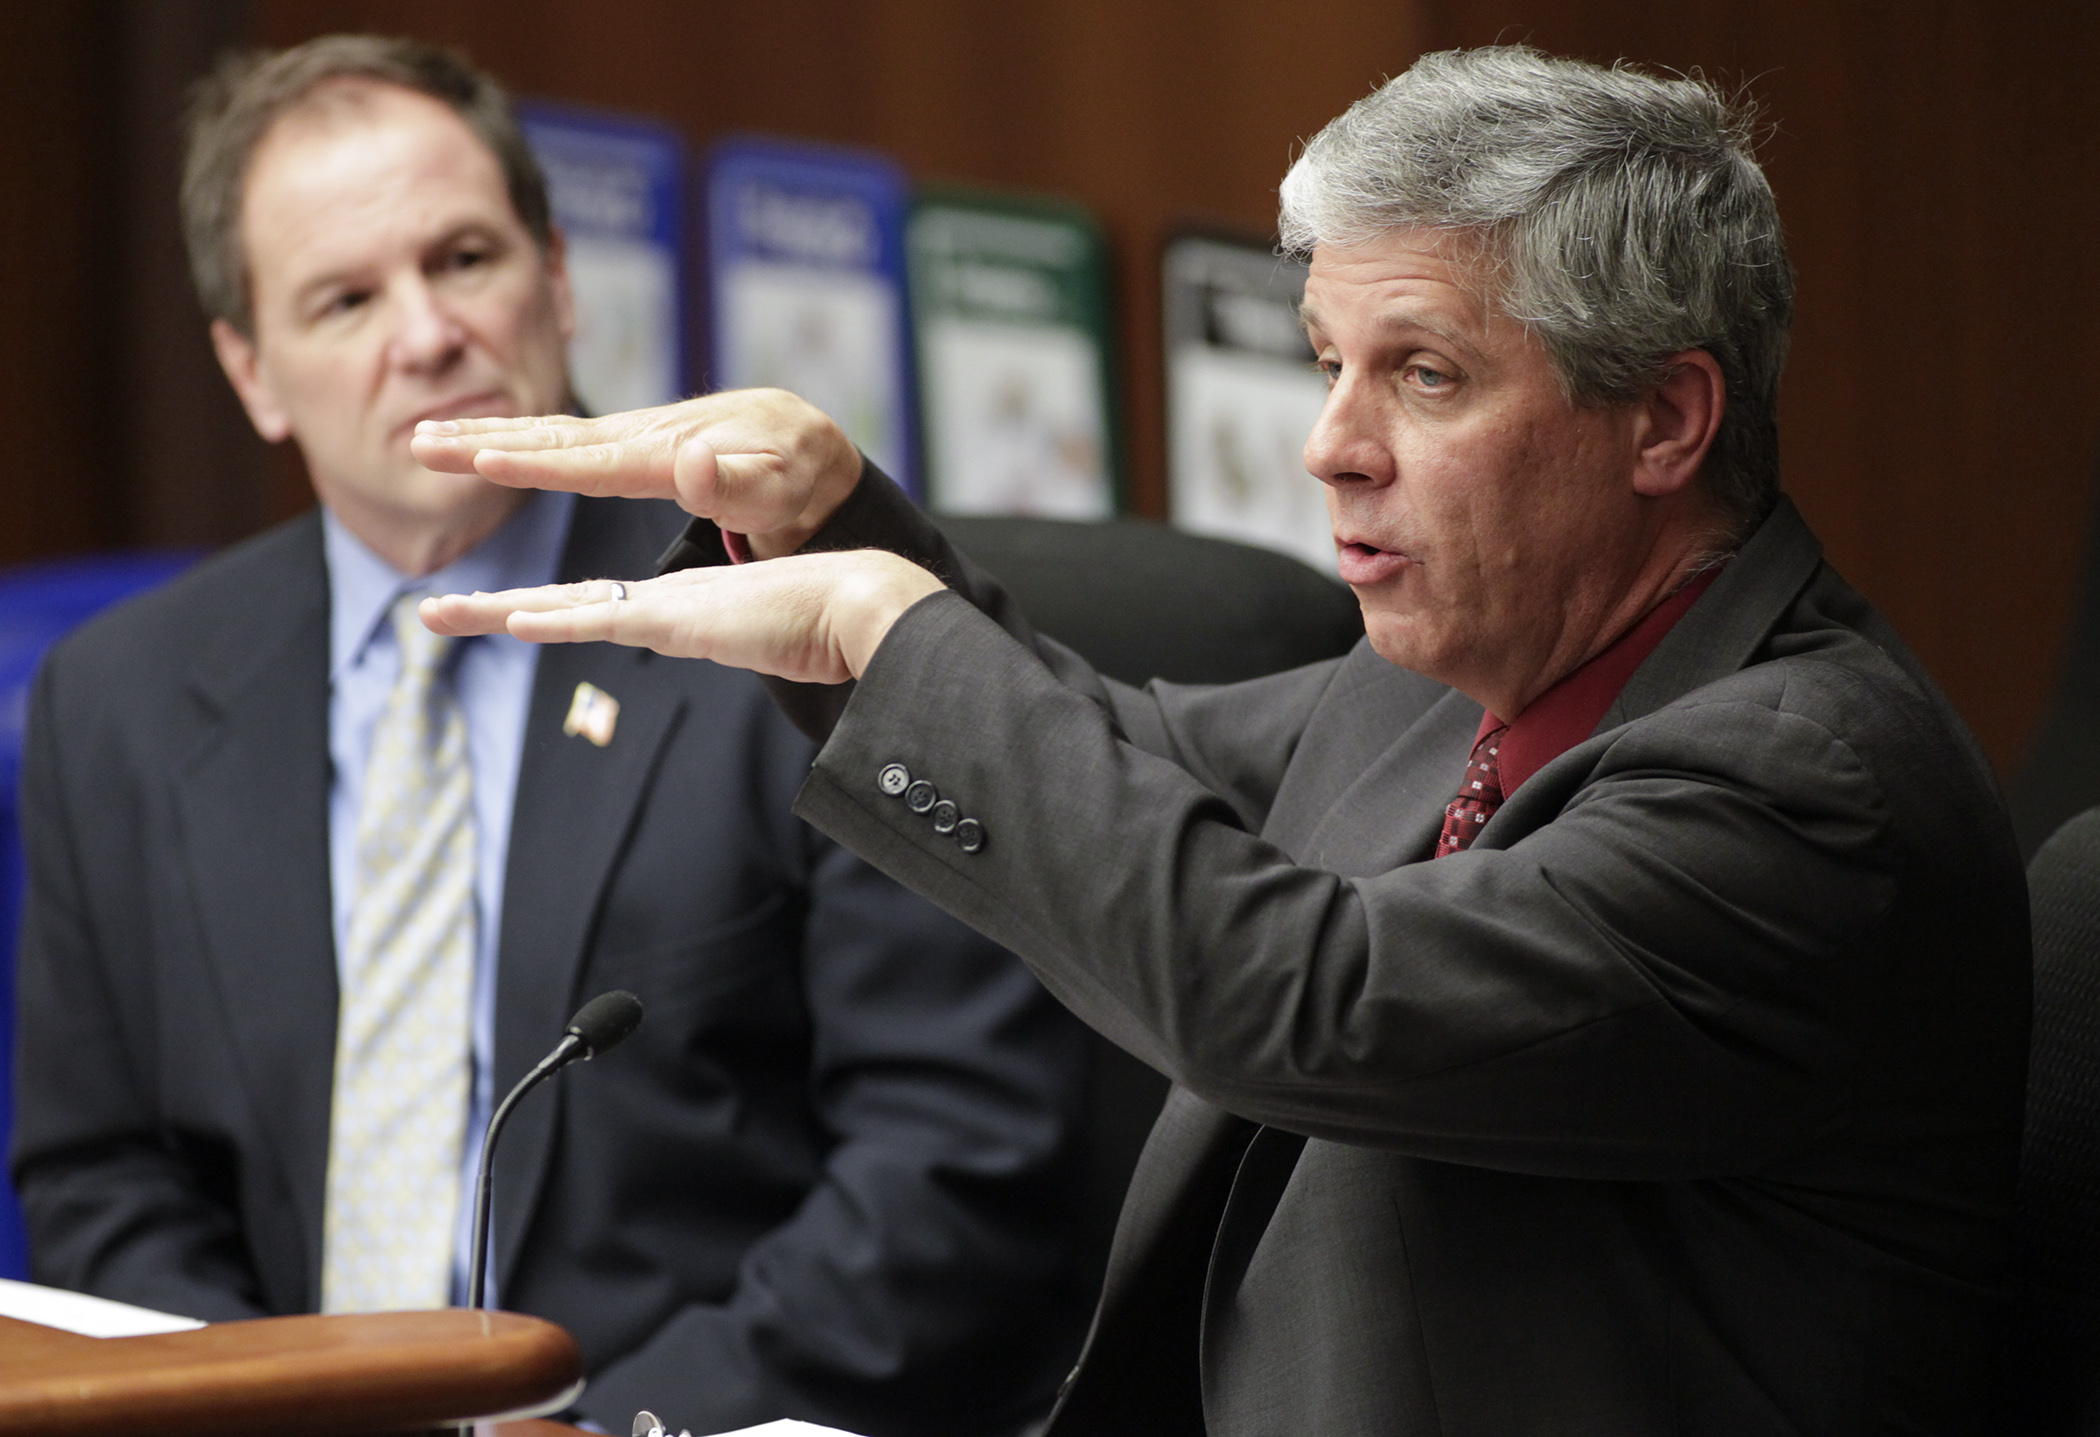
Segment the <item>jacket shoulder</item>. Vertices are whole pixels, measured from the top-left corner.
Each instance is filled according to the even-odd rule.
[[[1773,782],[1808,799],[1836,785],[1836,769],[1854,767],[1871,782],[1886,820],[1911,848],[1931,834],[1929,845],[1964,852],[1974,864],[2018,874],[2010,827],[1989,759],[1962,718],[1881,614],[1825,564],[1743,668],[1700,687],[1627,728],[1620,761],[1643,747],[1636,735],[1652,735],[1686,758],[1696,750],[1728,772]]]
[[[1735,683],[1759,691],[1767,703],[1823,721],[1857,748],[1912,752],[1957,774],[1973,775],[1995,794],[1989,761],[1964,720],[1887,620],[1826,562]]]
[[[327,590],[319,511],[315,509],[213,555],[168,582],[100,612],[55,644],[45,663],[51,671],[86,676],[144,676],[181,671],[200,658],[219,653],[238,655],[318,613],[325,617]]]

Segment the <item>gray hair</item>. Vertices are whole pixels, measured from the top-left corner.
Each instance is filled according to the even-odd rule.
[[[226,55],[192,95],[188,118],[188,141],[180,194],[183,226],[193,280],[206,313],[253,338],[251,279],[240,227],[246,177],[254,153],[277,120],[311,102],[316,91],[333,80],[358,79],[380,82],[426,95],[448,105],[498,160],[515,213],[543,251],[551,244],[551,220],[545,179],[500,84],[456,52],[414,40],[352,34],[321,36],[289,49]]]
[[[1480,238],[1490,298],[1544,342],[1571,402],[1593,406],[1630,402],[1665,376],[1669,356],[1692,348],[1709,352],[1724,375],[1728,403],[1701,481],[1724,508],[1738,541],[1769,512],[1778,494],[1777,396],[1793,312],[1793,276],[1772,192],[1753,154],[1754,116],[1700,78],[1662,79],[1621,64],[1608,68],[1508,46],[1428,54],[1332,122],[1309,143],[1281,186],[1281,233],[1291,251],[1366,243],[1396,228],[1420,226],[1472,233]]]

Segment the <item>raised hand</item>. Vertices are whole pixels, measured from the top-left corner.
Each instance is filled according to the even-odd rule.
[[[821,527],[859,481],[861,457],[839,427],[813,405],[785,391],[761,389],[724,392],[654,408],[589,419],[561,416],[424,421],[410,441],[416,461],[435,471],[479,474],[504,486],[570,490],[584,494],[673,499],[689,512],[750,537],[753,553],[764,558],[792,552]]]
[[[944,587],[930,573],[900,556],[876,550],[794,556],[757,564],[684,570],[652,580],[622,583],[600,580],[538,588],[428,598],[419,609],[424,624],[437,633],[454,636],[503,632],[531,642],[609,641],[679,657],[701,658],[802,682],[835,683],[858,677],[897,617],[920,599]]]

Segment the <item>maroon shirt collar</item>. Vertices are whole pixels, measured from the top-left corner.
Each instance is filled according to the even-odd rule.
[[[1718,566],[1698,574],[1652,610],[1616,642],[1553,685],[1508,726],[1496,749],[1503,795],[1512,795],[1522,783],[1552,760],[1588,739],[1636,670],[1720,573]],[[1504,726],[1504,720],[1485,712],[1475,741]]]

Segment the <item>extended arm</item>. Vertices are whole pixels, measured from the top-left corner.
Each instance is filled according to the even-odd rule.
[[[532,640],[603,638],[712,657],[795,680],[860,681],[801,801],[812,821],[1024,957],[1066,1003],[1114,1040],[1229,1111],[1303,1132],[1483,1164],[1590,1177],[1694,1175],[1750,1165],[1822,1123],[1868,1028],[1877,929],[1904,871],[1878,780],[1840,733],[1857,720],[1792,709],[1784,674],[1745,678],[1741,698],[1643,725],[1565,790],[1535,778],[1523,802],[1552,804],[1529,839],[1425,865],[1400,852],[1369,868],[1304,861],[1257,834],[1222,786],[1178,754],[1128,742],[1115,716],[925,568],[895,554],[864,550],[672,575],[617,603],[601,586],[432,601],[425,620],[456,631],[503,627]],[[929,780],[988,836],[967,852],[879,783],[892,763]],[[1340,725],[1383,721],[1367,711],[1338,715]]]
[[[1909,860],[1891,840],[1888,801],[1857,753],[1816,714],[1790,708],[1781,675],[1744,676],[1713,701],[1636,726],[1591,761],[1542,772],[1520,801],[1552,820],[1512,845],[1421,864],[1364,852],[1332,868],[1303,861],[1243,827],[1217,795],[1177,766],[1135,752],[980,615],[948,596],[907,614],[871,667],[801,799],[804,815],[974,926],[1018,948],[1057,995],[1109,1036],[1222,1108],[1298,1131],[1460,1161],[1572,1176],[1641,1178],[1737,1171],[1814,1132],[1845,1099],[1841,1075],[1859,1060],[1885,955],[1878,928]],[[976,854],[942,841],[874,780],[891,760],[925,774],[987,833]]]

